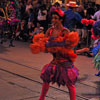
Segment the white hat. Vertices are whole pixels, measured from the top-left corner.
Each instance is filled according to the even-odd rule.
[[[67,3],[66,5],[69,7],[79,7],[75,1],[69,1],[68,5]]]
[[[44,28],[42,27],[39,28],[42,30],[44,30]]]

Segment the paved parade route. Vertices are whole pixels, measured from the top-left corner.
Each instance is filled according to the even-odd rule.
[[[29,46],[30,43],[15,41],[15,47],[8,47],[8,42],[7,42],[2,45],[0,45],[0,100],[38,100],[39,96],[41,91],[42,81],[40,78],[40,73],[43,66],[48,63],[52,60],[52,55],[48,53],[41,53],[34,55],[31,52]],[[100,100],[100,77],[95,76],[95,73],[99,72],[97,70],[93,68],[93,58],[90,58],[86,56],[82,56],[78,55],[78,56],[75,63],[76,67],[79,69],[80,73],[79,79],[76,85],[77,96],[77,100]],[[46,97],[46,100],[69,100],[68,91],[64,87],[58,88],[58,86],[56,84],[52,85],[51,83],[50,88],[50,89]]]

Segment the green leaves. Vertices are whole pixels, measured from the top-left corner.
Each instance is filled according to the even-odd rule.
[[[100,68],[100,52],[98,52],[98,53],[94,58],[93,63],[94,61],[94,69],[95,67],[98,71]]]

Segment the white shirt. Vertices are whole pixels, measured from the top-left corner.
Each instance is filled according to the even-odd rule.
[[[39,21],[44,20],[46,20],[47,12],[47,10],[43,10],[42,12],[44,13],[44,16],[41,12],[41,10],[39,10],[38,13],[38,17],[37,18]]]
[[[96,21],[100,21],[100,10],[98,11],[93,15],[95,16],[92,16],[92,19],[96,19]]]

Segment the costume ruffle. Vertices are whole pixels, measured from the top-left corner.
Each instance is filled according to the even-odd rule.
[[[30,45],[31,50],[33,54],[36,54],[41,52],[45,52],[45,48],[46,50],[45,45],[45,44],[48,40],[48,38],[43,35],[45,34],[42,33],[40,34],[38,34],[34,36],[33,40],[33,44]]]
[[[40,33],[42,34],[38,34],[34,36],[33,40],[33,44],[30,45],[30,47],[32,51],[33,54],[36,54],[40,52],[45,52],[45,50],[46,50],[51,53],[62,53],[64,55],[68,55],[71,60],[74,61],[75,61],[75,60],[77,56],[74,52],[74,50],[72,48],[76,46],[79,40],[79,37],[77,32],[70,32],[70,33],[65,35],[64,37],[60,36],[59,36],[52,40],[50,40],[50,37],[45,37],[44,34]],[[49,44],[49,47],[46,47],[46,45],[49,41],[51,44],[56,44],[51,46]],[[61,45],[60,46],[61,43],[66,43]]]
[[[74,52],[74,50],[72,48],[77,45],[78,41],[79,41],[79,37],[77,32],[71,32],[71,33],[64,35],[66,36],[50,37],[52,36],[48,37],[45,37],[44,34],[38,34],[34,36],[33,40],[33,44],[30,45],[31,51],[32,49],[33,54],[36,54],[40,52],[44,52],[46,51],[51,53],[52,55],[53,53],[53,59],[50,64],[45,65],[43,69],[42,68],[41,76],[40,76],[44,82],[49,82],[47,83],[53,82],[51,83],[56,83],[59,85],[57,86],[64,85],[74,85],[77,80],[78,76],[78,71],[73,64],[73,63],[75,60],[77,56]]]
[[[8,23],[12,26],[19,24],[17,23],[21,21],[20,20],[16,18],[16,11],[14,7],[14,2],[12,2],[8,0],[9,1],[6,1],[4,10],[3,8],[0,8],[1,13],[2,11],[3,17],[1,14],[2,21],[0,21],[0,27],[3,27],[4,24],[7,20],[7,24]]]
[[[40,76],[44,82],[48,82],[48,83],[52,82],[53,83],[51,84],[56,83],[59,85],[57,86],[64,85],[62,86],[67,85],[74,85],[76,82],[78,78],[78,69],[74,66],[72,62],[66,61],[61,63],[57,63],[57,65],[55,62],[55,65],[53,60],[50,64],[45,65],[43,69],[42,68],[41,76]]]
[[[85,18],[84,17],[81,21],[81,23],[85,25],[86,26],[90,25],[94,25],[95,22],[97,22],[91,19],[89,20]]]

